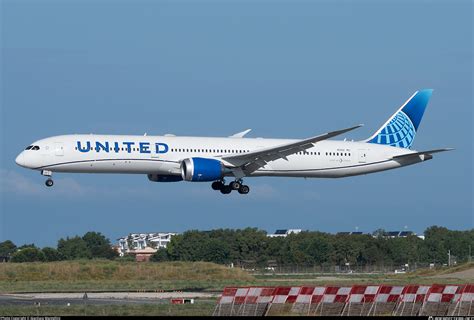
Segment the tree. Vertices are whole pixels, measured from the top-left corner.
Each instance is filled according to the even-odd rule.
[[[203,250],[201,253],[201,260],[217,263],[222,264],[230,262],[229,257],[230,251],[227,243],[220,241],[217,239],[209,239],[203,246]]]
[[[58,251],[66,260],[83,259],[91,259],[92,255],[86,243],[81,237],[77,236],[72,238],[67,237],[66,239],[60,239],[58,242]]]
[[[30,244],[25,244],[17,248],[19,250],[26,248],[38,248],[32,243]]]
[[[87,247],[91,254],[91,258],[101,258],[112,259],[118,256],[118,253],[111,248],[110,240],[100,233],[94,232],[87,232],[82,238],[86,244]]]
[[[209,237],[207,233],[195,230],[191,230],[186,232],[181,235],[177,235],[171,238],[171,240],[167,247],[168,254],[171,260],[186,261],[198,261],[203,260],[202,254],[204,250],[204,244]]]
[[[0,257],[10,257],[17,249],[16,245],[11,241],[10,240],[6,240],[6,241],[0,243]]]
[[[169,261],[169,257],[166,249],[162,248],[160,249],[159,249],[150,257],[150,261],[154,262],[158,262]]]
[[[45,258],[44,262],[45,261],[50,262],[54,261],[58,261],[62,260],[62,257],[58,250],[50,247],[46,247],[41,250]]]
[[[11,262],[15,262],[19,263],[26,262],[45,261],[45,257],[42,251],[35,247],[29,247],[19,250],[13,254],[11,258]]]
[[[310,240],[306,249],[308,254],[311,256],[315,263],[321,265],[329,260],[330,254],[332,250],[332,246],[327,236],[320,234],[314,234]]]

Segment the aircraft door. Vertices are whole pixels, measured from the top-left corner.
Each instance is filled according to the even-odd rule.
[[[367,151],[369,150],[365,149],[359,149],[358,152],[358,162],[361,163],[366,163],[367,161],[367,156],[368,152]]]
[[[64,154],[64,146],[62,142],[56,142],[54,143],[55,149],[55,155],[58,156],[63,156]]]

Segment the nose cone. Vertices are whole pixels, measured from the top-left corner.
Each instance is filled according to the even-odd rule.
[[[26,167],[25,163],[25,159],[24,159],[25,157],[23,152],[22,152],[16,157],[15,161],[17,165],[24,167]]]

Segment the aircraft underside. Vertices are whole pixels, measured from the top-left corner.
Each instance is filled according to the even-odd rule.
[[[52,172],[75,173],[110,173],[133,174],[147,174],[149,181],[162,182],[177,182],[183,180],[178,161],[161,161],[159,166],[156,165],[158,161],[151,162],[143,159],[117,160],[95,160],[66,163],[60,163],[46,166],[41,169],[41,173],[49,178],[46,182],[47,187],[54,185],[51,178]],[[278,168],[278,166],[268,166],[246,175],[246,177],[289,177],[312,178],[339,178],[367,174],[401,167],[423,161],[421,158],[413,158],[408,161],[404,160],[395,161],[390,159],[382,160],[369,163],[345,164],[340,164],[337,166],[323,166],[293,167],[293,169]],[[250,188],[243,183],[244,177],[235,177],[231,170],[228,170],[221,178],[211,182],[211,186],[213,190],[221,191],[223,194],[227,194],[234,190],[242,194],[247,194]],[[226,178],[233,180],[226,184]]]

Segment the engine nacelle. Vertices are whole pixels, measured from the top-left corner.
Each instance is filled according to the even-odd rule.
[[[213,159],[195,157],[186,159],[181,162],[181,175],[184,180],[189,181],[213,181],[221,179],[223,177],[225,168],[221,161]]]
[[[149,174],[147,175],[149,180],[155,182],[176,182],[181,181],[183,180],[181,176],[177,175],[163,175],[153,174]]]

